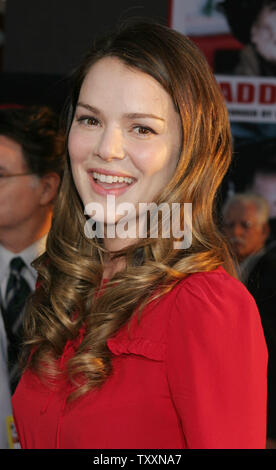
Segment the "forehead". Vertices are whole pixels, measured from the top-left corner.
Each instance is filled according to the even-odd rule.
[[[24,161],[22,149],[20,144],[8,137],[0,134],[0,168],[13,169],[22,169],[25,165],[25,161]]]
[[[272,186],[274,187],[275,193],[276,195],[276,172],[267,173],[263,173],[259,172],[255,174],[254,181],[254,186],[263,187],[264,191],[266,189],[267,185]]]
[[[247,203],[235,202],[229,206],[226,212],[225,217],[226,218],[233,221],[252,220],[257,218],[257,209],[254,203]]]
[[[257,26],[269,25],[272,26],[276,27],[275,23],[276,15],[276,9],[268,6],[264,7],[259,16],[257,19]]]
[[[128,66],[119,59],[114,57],[105,57],[96,62],[89,70],[83,82],[80,92],[79,100],[88,102],[93,101],[94,106],[100,105],[108,109],[110,105],[115,106],[123,110],[125,107],[128,111],[143,112],[152,112],[153,105],[155,110],[161,112],[167,112],[174,109],[172,100],[170,96],[160,83],[151,76],[138,69]],[[134,110],[129,109],[134,106]]]

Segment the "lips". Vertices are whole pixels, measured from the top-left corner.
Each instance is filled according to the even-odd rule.
[[[128,190],[136,181],[136,179],[130,175],[118,172],[112,171],[108,171],[101,169],[95,168],[87,170],[92,188],[97,194],[104,195],[108,195],[108,194],[117,196],[122,194]]]
[[[244,245],[245,243],[245,241],[243,239],[234,237],[230,239],[230,243],[234,244],[235,245]]]

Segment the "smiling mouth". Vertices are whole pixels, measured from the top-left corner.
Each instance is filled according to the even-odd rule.
[[[117,174],[113,171],[107,172],[97,171],[91,168],[88,172],[92,186],[95,192],[103,196],[112,195],[119,196],[121,195],[135,184],[137,180],[134,178],[128,175]]]
[[[134,182],[134,178],[114,175],[92,172],[92,176],[95,182],[98,183],[104,183],[111,184],[111,185],[119,183],[120,184],[126,184],[130,185]]]

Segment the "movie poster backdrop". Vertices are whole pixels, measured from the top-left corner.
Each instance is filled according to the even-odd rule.
[[[170,26],[190,37],[204,53],[222,90],[228,109],[234,143],[234,157],[232,166],[226,179],[225,197],[234,192],[249,190],[262,194],[270,203],[271,225],[275,231],[276,209],[276,0],[170,0]]]

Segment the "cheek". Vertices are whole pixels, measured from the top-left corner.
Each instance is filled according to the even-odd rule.
[[[68,142],[68,150],[70,158],[70,159],[72,165],[80,163],[84,160],[86,156],[89,149],[89,146],[86,139],[77,131],[75,130],[71,130],[69,135]]]
[[[5,192],[6,198],[10,198],[14,201],[17,201],[18,205],[20,205],[25,202],[31,200],[35,200],[36,198],[36,187],[31,187],[32,181],[27,184],[18,184],[18,181],[17,184],[10,185]]]
[[[34,210],[36,210],[39,205],[40,195],[40,189],[39,182],[36,178],[26,179],[30,177],[25,177],[21,178],[14,178],[14,181],[9,181],[5,186],[1,187],[0,194],[0,201],[1,213],[5,212],[7,215],[7,213],[19,215],[27,212],[30,213]]]
[[[37,187],[33,187],[24,185],[21,189],[18,187],[14,188],[14,191],[10,195],[12,196],[8,199],[9,201],[9,205],[12,209],[15,214],[21,214],[22,216],[27,214],[31,214],[39,208],[40,193]]]
[[[155,145],[151,145],[146,148],[140,148],[136,153],[135,163],[142,173],[147,176],[153,176],[158,173],[162,173],[171,174],[176,167],[178,159],[178,152],[176,148],[171,148],[166,142]]]
[[[265,198],[271,200],[271,201],[276,200],[276,180],[275,182],[272,186],[271,183],[267,184],[268,185],[264,188],[263,193]]]
[[[85,198],[85,194],[89,193],[89,184],[84,171],[82,171],[82,167],[77,162],[73,162],[73,164],[71,164],[72,174],[73,180],[76,188],[84,204],[88,203],[87,202]]]
[[[252,249],[260,239],[260,234],[258,233],[247,233],[245,238],[246,240],[246,247]]]

